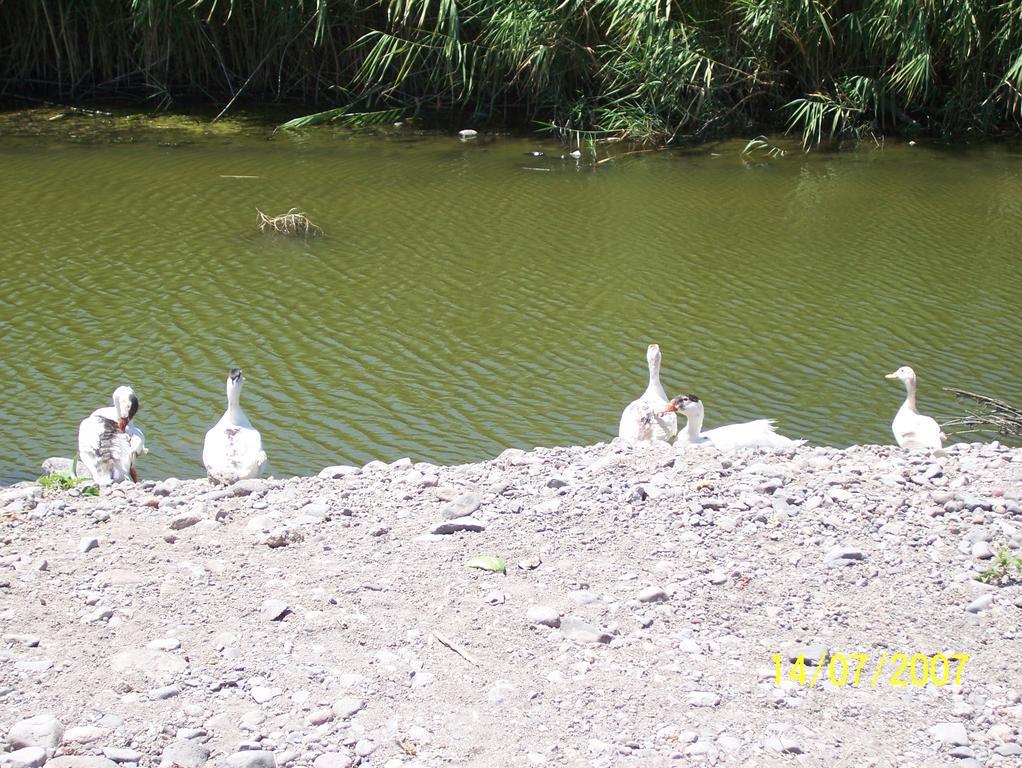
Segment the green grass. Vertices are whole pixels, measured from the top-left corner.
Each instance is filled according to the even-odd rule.
[[[999,582],[1010,574],[1013,569],[1020,576],[1022,576],[1022,557],[1014,556],[1005,548],[1001,547],[992,563],[990,568],[980,574],[977,579],[986,583],[995,583]]]
[[[46,491],[54,492],[68,490],[82,486],[81,491],[83,495],[89,495],[98,496],[98,487],[93,484],[91,478],[82,478],[77,475],[78,460],[76,456],[72,463],[71,473],[56,473],[40,476],[37,481]]]
[[[245,103],[306,104],[316,111],[285,125],[295,129],[330,120],[358,128],[407,118],[442,127],[548,125],[573,144],[609,136],[662,145],[724,133],[751,135],[784,128],[801,137],[806,148],[824,140],[924,134],[964,138],[1018,134],[1022,115],[1022,0],[460,0],[38,0],[18,3],[0,0],[0,96],[104,101],[135,100],[160,108],[197,100],[220,109]]]

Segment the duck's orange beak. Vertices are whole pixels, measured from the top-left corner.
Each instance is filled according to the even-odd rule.
[[[678,411],[677,405],[672,401],[667,404],[666,408],[656,415],[664,415],[670,413],[677,413]]]

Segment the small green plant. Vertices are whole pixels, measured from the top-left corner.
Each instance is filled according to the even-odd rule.
[[[1011,554],[1005,547],[1001,547],[998,552],[990,568],[983,572],[977,578],[984,583],[995,583],[1001,581],[1004,577],[1008,576],[1013,568],[1020,575],[1022,575],[1022,557],[1018,557]]]
[[[39,477],[37,482],[47,491],[57,491],[68,490],[83,485],[87,486],[81,489],[82,495],[99,496],[98,487],[92,484],[90,479],[77,476],[77,467],[78,461],[76,456],[72,463],[72,467],[70,473],[54,473]]]
[[[759,136],[749,141],[741,152],[742,156],[752,156],[758,153],[763,153],[772,158],[783,158],[785,155],[785,151],[779,147],[770,143],[765,136]]]

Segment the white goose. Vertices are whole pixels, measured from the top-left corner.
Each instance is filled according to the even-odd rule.
[[[682,413],[687,417],[687,424],[684,430],[680,431],[676,443],[677,447],[685,447],[689,445],[712,445],[723,450],[730,450],[748,448],[760,448],[780,449],[799,446],[805,444],[807,440],[795,440],[776,433],[772,420],[758,420],[719,427],[705,431],[701,431],[704,418],[704,407],[699,398],[691,394],[674,397],[667,405],[663,412]]]
[[[129,477],[137,483],[136,458],[149,452],[145,446],[143,432],[130,423],[139,409],[139,400],[130,386],[119,386],[113,393],[111,406],[97,409],[80,423],[78,439],[79,456],[96,484],[101,487],[122,481]]]
[[[250,424],[239,404],[242,385],[244,380],[240,369],[235,368],[230,371],[226,383],[228,407],[221,419],[206,433],[202,457],[211,484],[230,484],[242,479],[259,477],[266,461],[266,453],[262,450],[261,435]]]
[[[660,382],[661,353],[658,344],[649,344],[647,351],[647,359],[649,371],[649,383],[643,395],[628,405],[622,413],[619,425],[619,437],[634,442],[648,442],[654,439],[669,441],[674,438],[678,431],[676,415],[662,413],[668,402],[665,392]]]
[[[898,379],[904,383],[907,391],[906,399],[898,411],[892,423],[892,431],[899,447],[911,449],[940,449],[946,436],[941,430],[939,424],[932,418],[919,413],[916,406],[916,375],[912,367],[904,366],[885,376],[889,379]]]

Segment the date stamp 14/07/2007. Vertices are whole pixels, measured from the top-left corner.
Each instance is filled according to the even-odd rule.
[[[839,687],[847,685],[858,686],[862,682],[868,681],[870,687],[889,685],[896,687],[912,686],[922,687],[930,683],[939,687],[950,684],[960,685],[965,665],[969,658],[967,654],[937,654],[930,656],[923,654],[883,653],[877,662],[873,662],[868,654],[857,653],[853,654],[835,653],[826,655],[820,659],[811,659],[808,667],[804,656],[797,657],[784,677],[801,685],[814,687],[817,682],[829,681],[833,685]],[[775,682],[779,687],[782,683],[782,663],[784,659],[781,654],[774,654],[772,658],[775,664]]]

